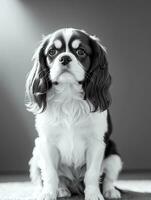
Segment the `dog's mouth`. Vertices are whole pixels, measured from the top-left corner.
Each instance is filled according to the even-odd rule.
[[[69,69],[65,68],[66,69],[62,69],[58,76],[58,77],[62,75],[67,74],[74,76],[74,75]]]
[[[72,73],[67,69],[63,69],[60,74],[60,75],[64,73]]]

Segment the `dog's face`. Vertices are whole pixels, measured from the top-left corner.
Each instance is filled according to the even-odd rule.
[[[85,73],[90,66],[91,62],[92,49],[89,44],[89,36],[80,31],[71,29],[64,29],[56,32],[52,34],[50,38],[47,46],[45,50],[46,61],[48,66],[50,67],[50,77],[51,81],[57,83],[70,81],[71,82],[76,82],[74,81],[80,82],[84,80],[85,74]]]
[[[94,36],[92,36],[85,32],[84,31],[70,28],[64,28],[66,29],[61,29],[47,36],[43,39],[34,56],[34,66],[31,71],[28,77],[26,85],[26,91],[29,101],[28,105],[29,109],[33,110],[38,107],[42,111],[46,108],[47,104],[46,99],[48,90],[52,90],[53,84],[61,84],[65,83],[76,84],[81,84],[82,89],[84,94],[83,98],[87,101],[92,104],[94,108],[93,111],[97,111],[98,109],[101,111],[107,109],[110,103],[110,96],[108,90],[111,82],[111,78],[108,72],[108,66],[104,47],[100,44],[99,39]]]

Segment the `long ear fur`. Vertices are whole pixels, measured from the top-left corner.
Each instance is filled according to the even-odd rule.
[[[27,78],[26,85],[26,92],[27,104],[26,102],[27,110],[28,110],[34,113],[34,114],[39,113],[44,111],[47,105],[46,99],[47,93],[48,90],[52,87],[52,83],[50,79],[49,78],[49,67],[47,66],[46,59],[44,52],[48,42],[48,40],[44,39],[41,43],[34,55],[33,57],[34,63],[33,67],[30,72]]]
[[[109,106],[111,102],[111,98],[110,96],[109,89],[111,82],[111,77],[108,71],[108,61],[107,63],[105,48],[100,44],[99,39],[93,36],[90,36],[90,43],[92,50],[91,66],[90,67],[86,73],[85,79],[83,83],[83,89],[85,92],[85,100],[86,100],[92,104],[93,108],[93,111],[90,105],[91,112],[92,111],[94,112],[98,110],[102,111],[106,110]]]

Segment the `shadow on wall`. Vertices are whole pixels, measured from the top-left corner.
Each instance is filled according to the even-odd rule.
[[[1,130],[0,135],[1,139],[0,144],[0,160],[4,162],[0,162],[0,172],[10,172],[10,170],[16,172],[23,172],[28,170],[28,162],[30,158],[31,154],[33,141],[28,136],[28,130],[26,126],[26,124],[22,118],[21,114],[13,101],[11,97],[11,95],[2,84],[1,82],[0,87],[0,92],[1,96],[0,101],[0,115],[2,115],[0,118],[2,119],[0,127]]]

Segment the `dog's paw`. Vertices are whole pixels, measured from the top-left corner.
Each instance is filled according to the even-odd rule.
[[[117,189],[113,187],[114,188],[107,189],[109,190],[103,191],[103,194],[106,199],[107,198],[112,199],[113,198],[117,199],[121,198],[121,194]]]
[[[85,200],[104,200],[103,195],[101,193],[99,188],[94,186],[88,186],[87,188],[86,186],[85,193]]]
[[[59,187],[58,190],[57,197],[71,197],[71,193],[70,192],[67,188],[63,187]]]

